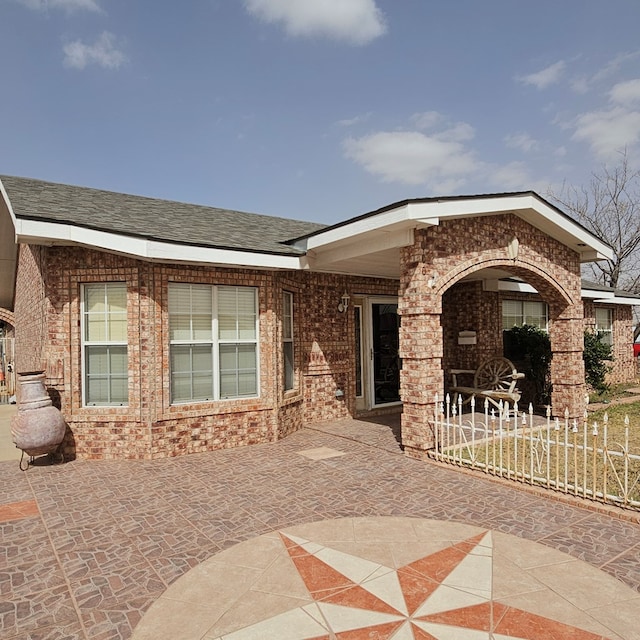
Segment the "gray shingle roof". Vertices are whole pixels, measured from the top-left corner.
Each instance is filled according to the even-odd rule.
[[[62,223],[84,228],[178,244],[286,255],[299,255],[301,251],[284,243],[289,239],[315,232],[326,226],[321,224],[138,196],[11,176],[0,176],[17,218]]]
[[[617,288],[613,288],[609,286],[594,282],[583,278],[582,281],[582,288],[589,289],[595,291],[599,291],[611,293],[619,297],[636,298],[640,299],[640,295],[627,291]]]

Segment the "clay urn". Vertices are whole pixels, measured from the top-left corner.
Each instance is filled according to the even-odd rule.
[[[41,371],[18,373],[18,410],[11,422],[11,431],[14,444],[28,455],[33,457],[55,452],[64,438],[66,427],[65,421],[60,411],[52,405],[52,401],[46,390],[45,381],[45,373]]]

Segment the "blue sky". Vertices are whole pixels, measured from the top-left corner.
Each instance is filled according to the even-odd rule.
[[[0,59],[3,63],[0,108],[0,173],[328,223],[343,220],[405,198],[534,189],[542,195],[564,184],[586,185],[592,171],[616,162],[622,148],[637,166],[640,153],[640,2],[633,0],[291,0],[0,0]]]

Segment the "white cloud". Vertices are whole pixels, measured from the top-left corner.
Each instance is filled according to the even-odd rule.
[[[614,157],[616,153],[624,149],[633,149],[640,141],[640,79],[636,78],[613,85],[609,92],[609,105],[580,114],[573,120],[572,125],[574,132],[571,139],[587,143],[595,155],[604,160]]]
[[[496,168],[490,172],[488,180],[500,189],[505,191],[522,190],[528,190],[532,188],[532,180],[528,170],[526,164],[522,162],[513,162]]]
[[[506,146],[511,148],[518,149],[526,153],[537,149],[539,146],[538,142],[528,134],[523,132],[515,134],[509,135],[504,138]]]
[[[327,37],[357,45],[364,45],[385,33],[386,27],[382,13],[373,0],[245,0],[245,5],[249,13],[268,23],[281,23],[289,35],[300,37],[317,36]]]
[[[432,134],[436,139],[463,141],[472,139],[475,135],[473,127],[467,123],[459,122],[439,132]],[[426,130],[433,129],[437,126],[446,124],[447,118],[442,114],[435,111],[418,113],[414,114],[410,117],[410,122],[419,130]]]
[[[50,9],[59,9],[71,12],[81,10],[85,10],[99,12],[103,11],[96,0],[18,0],[19,3],[32,10],[46,11]]]
[[[426,112],[418,113],[412,115],[410,119],[411,123],[419,130],[427,130],[432,128],[437,125],[442,123],[444,119],[444,116],[438,112],[434,111],[430,111]]]
[[[640,103],[640,78],[628,81],[619,83],[613,86],[610,92],[610,98],[612,102],[623,105],[630,105],[636,103]]]
[[[634,63],[640,56],[640,50],[617,55],[603,66],[589,75],[587,73],[583,73],[571,79],[570,86],[576,93],[585,94],[591,90],[596,85],[610,80],[610,78],[619,75],[622,67],[630,63]]]
[[[588,84],[591,85],[604,81],[615,75],[619,74],[622,66],[628,63],[633,62],[640,57],[640,50],[618,55],[610,61],[603,67],[594,73],[588,80]]]
[[[349,138],[343,142],[346,157],[356,162],[371,174],[381,177],[383,181],[414,185],[427,184],[431,186],[447,183],[461,185],[465,178],[475,173],[481,167],[473,151],[468,149],[456,139],[455,129],[433,136],[428,136],[418,131],[379,132],[357,138]]]
[[[79,40],[68,43],[63,48],[65,56],[64,61],[65,66],[81,70],[89,65],[94,64],[105,68],[116,69],[126,62],[126,57],[124,53],[117,48],[114,35],[105,31],[99,37],[94,44],[86,44]]]
[[[633,111],[620,106],[615,106],[609,109],[589,112],[579,115],[575,121],[575,131],[572,137],[576,140],[586,142],[594,153],[601,158],[609,158],[622,149],[635,145],[640,139],[640,111]]]
[[[524,76],[521,76],[517,79],[524,84],[529,84],[534,86],[539,89],[544,89],[551,85],[559,82],[564,72],[566,65],[565,61],[559,61],[535,73]]]
[[[336,124],[342,127],[350,127],[363,122],[367,120],[371,117],[372,113],[368,111],[367,113],[355,116],[352,118],[339,120]]]
[[[589,91],[590,87],[589,80],[585,75],[579,75],[571,80],[570,85],[573,90],[577,93],[581,94],[585,94]]]

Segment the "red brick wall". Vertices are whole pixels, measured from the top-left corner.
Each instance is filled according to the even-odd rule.
[[[601,304],[590,301],[584,301],[584,318],[585,328],[589,330],[595,330],[595,308],[608,308],[612,310],[613,355],[614,359],[610,364],[611,370],[607,377],[607,381],[612,384],[634,381],[636,376],[636,364],[633,354],[633,318],[631,306]]]
[[[88,458],[147,458],[177,455],[276,440],[300,428],[306,421],[319,421],[350,415],[354,410],[354,337],[353,315],[339,313],[336,307],[343,293],[397,295],[397,283],[392,281],[297,272],[272,272],[252,270],[158,265],[86,249],[65,247],[37,248],[24,247],[21,268],[20,324],[23,338],[23,362],[36,363],[47,371],[47,385],[59,397],[61,408],[71,430],[66,442],[67,454]],[[258,287],[259,294],[260,325],[260,396],[255,398],[171,405],[170,397],[167,289],[169,281]],[[127,407],[84,407],[82,400],[80,292],[83,283],[126,281],[128,294],[129,399]],[[282,291],[294,292],[295,388],[284,393],[281,342]],[[344,397],[335,397],[337,388],[344,392]]]
[[[399,295],[397,281],[326,274],[161,265],[79,248],[21,247],[16,306],[23,368],[46,368],[48,385],[59,394],[61,406],[72,432],[66,447],[81,457],[152,458],[271,441],[293,432],[307,422],[339,418],[355,414],[354,314],[338,312],[337,307],[343,292],[354,298],[372,295]],[[570,329],[578,316],[582,327],[582,307],[579,297],[579,267],[576,254],[514,216],[508,215],[444,222],[438,227],[417,232],[414,246],[402,250],[401,355],[405,358],[401,381],[405,414],[403,438],[417,451],[423,450],[430,440],[422,422],[435,393],[444,389],[443,368],[474,368],[481,360],[502,350],[500,296],[483,291],[479,283],[457,283],[464,276],[484,267],[505,268],[531,282],[551,305],[552,335],[563,368],[563,384],[571,384],[557,396],[558,401],[578,403],[582,380]],[[167,286],[172,281],[258,287],[260,311],[260,394],[258,398],[170,405]],[[82,283],[121,281],[127,282],[129,335],[129,403],[127,407],[82,407],[80,293]],[[281,347],[282,291],[294,292],[295,388],[284,393]],[[457,345],[458,330],[473,329],[478,332],[478,345],[461,349]],[[515,234],[520,240],[520,252],[516,261],[507,258],[506,244]],[[554,335],[553,323],[560,327]]]
[[[444,390],[443,369],[448,361],[457,361],[464,365],[476,359],[473,369],[487,353],[496,350],[501,327],[495,297],[481,295],[479,285],[467,284],[457,292],[452,288],[456,283],[482,269],[500,269],[529,282],[550,305],[550,334],[554,356],[551,373],[554,386],[552,405],[559,412],[567,408],[572,416],[581,416],[584,408],[584,371],[581,349],[574,337],[581,334],[583,317],[580,293],[580,267],[578,254],[512,213],[474,218],[441,220],[439,225],[416,231],[413,246],[401,249],[401,278],[400,289],[401,337],[403,415],[403,441],[408,455],[420,457],[434,444],[430,426],[434,410],[433,398],[436,391],[442,398]],[[477,347],[461,356],[453,346],[453,333],[446,326],[447,316],[441,317],[447,300],[460,307],[451,312],[459,326],[479,331]],[[416,332],[421,336],[416,349]],[[495,322],[493,330],[487,323]],[[473,320],[475,327],[466,326]],[[515,256],[511,250],[517,246]]]
[[[44,346],[48,337],[47,326],[48,301],[45,296],[44,277],[45,277],[43,256],[47,253],[45,248],[20,245],[19,249],[14,312],[18,320],[16,328],[16,356],[15,369],[17,373],[35,371],[46,369],[46,362],[44,356]]]

